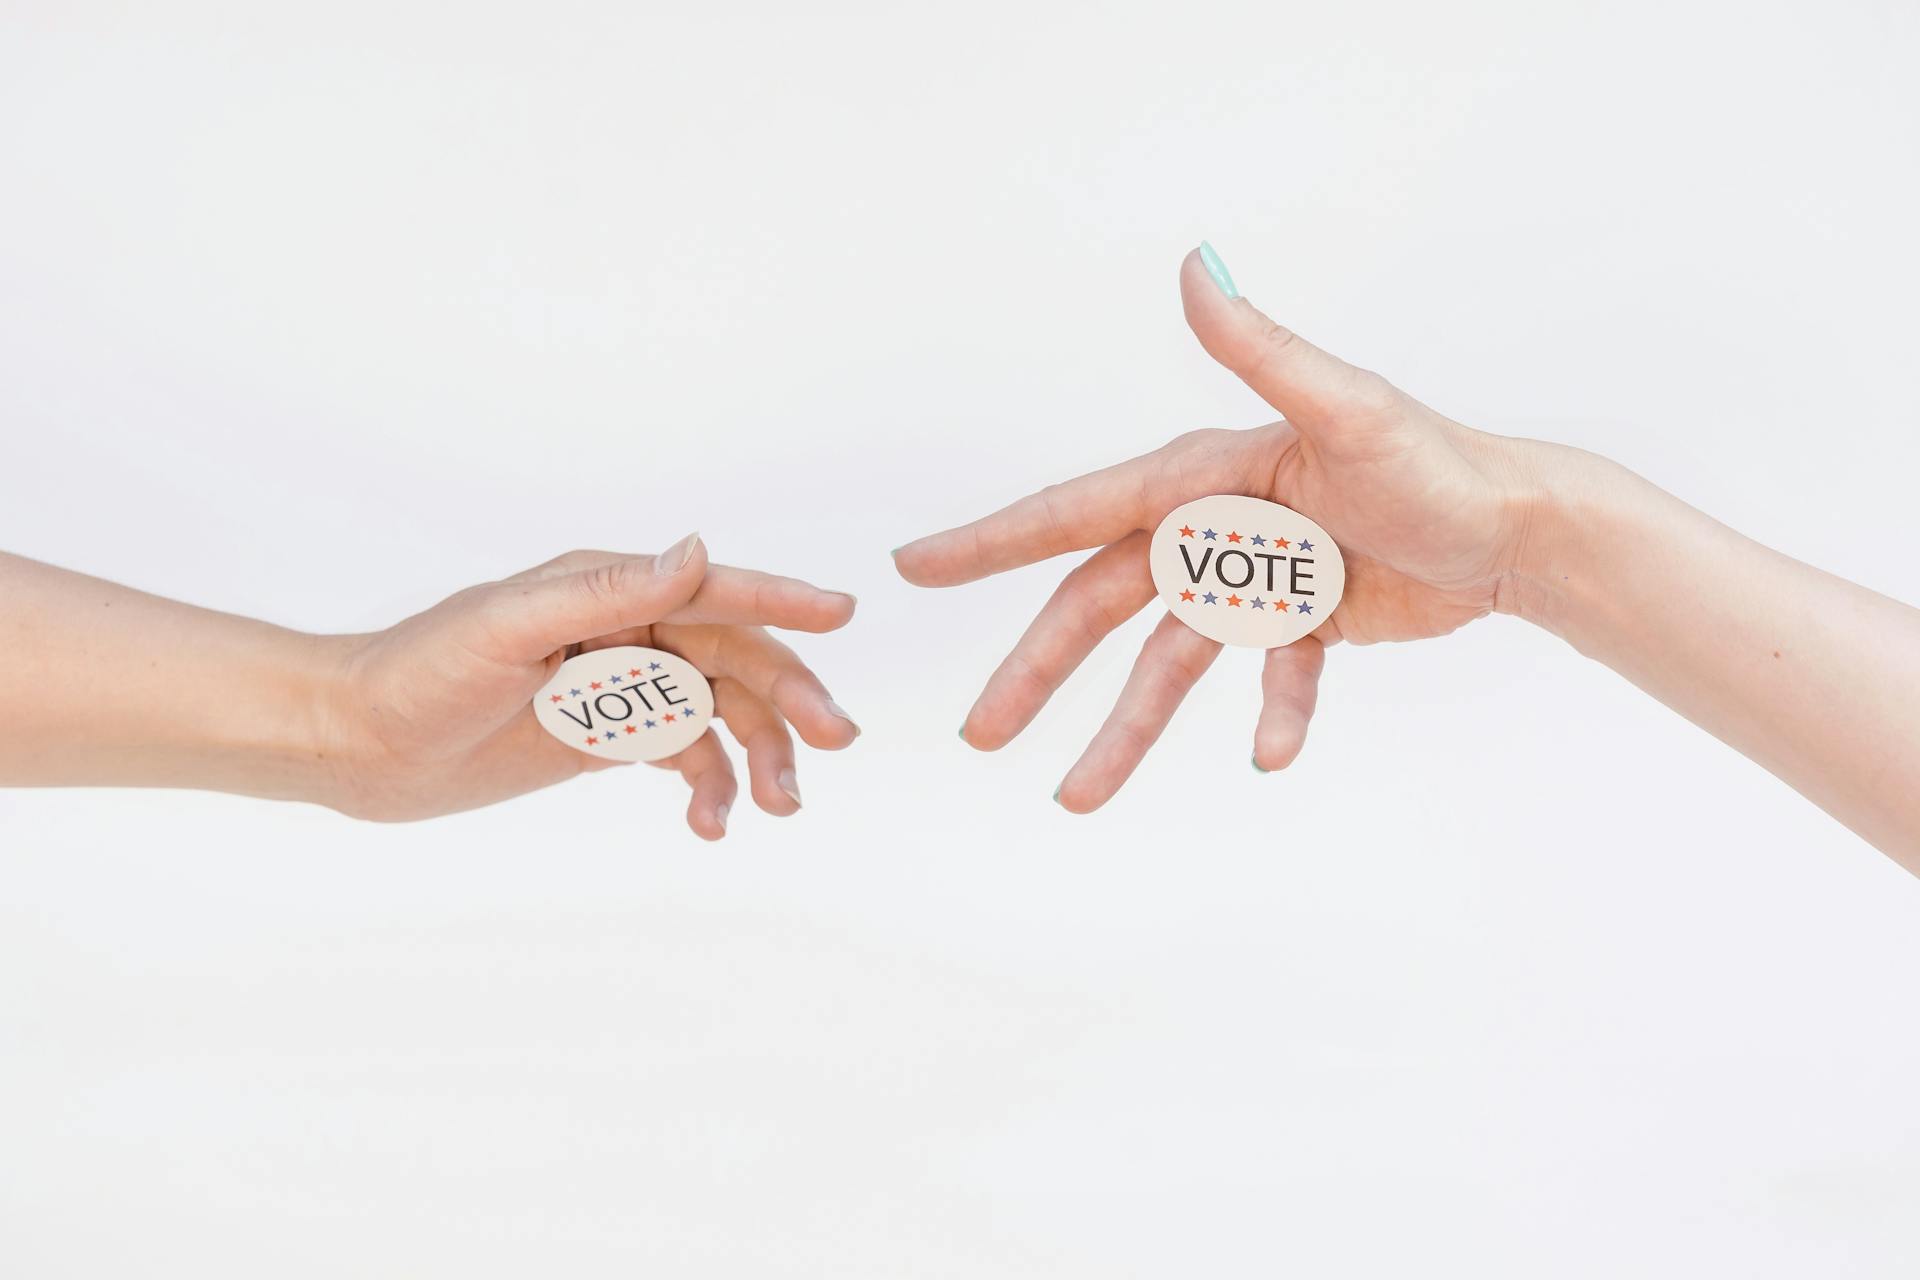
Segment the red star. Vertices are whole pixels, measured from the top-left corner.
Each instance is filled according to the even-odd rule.
[[[1231,595],[1226,599],[1230,607],[1238,607],[1242,603],[1242,599],[1236,595]]]
[[[1195,534],[1195,530],[1187,526],[1182,526],[1179,532],[1181,537],[1193,537]]]
[[[1243,536],[1235,532],[1231,532],[1227,535],[1229,543],[1237,543],[1243,540]]]
[[[1283,538],[1275,538],[1272,541],[1275,546],[1285,549],[1290,546],[1289,541]]]
[[[638,669],[630,669],[628,673],[629,677],[639,677],[643,673]]]
[[[561,695],[555,694],[550,697],[550,701],[556,703],[563,701]]]
[[[635,727],[629,724],[625,728],[625,733],[630,734],[635,734],[637,731]]]
[[[594,690],[598,690],[602,688],[602,682],[590,682],[590,688]]]
[[[669,714],[664,716],[665,723],[673,723],[675,720],[675,715]]]
[[[1191,602],[1195,599],[1195,594],[1190,590],[1183,590],[1180,594],[1180,598],[1184,601]]]
[[[598,746],[598,740],[594,737],[590,736],[584,740],[589,747]]]

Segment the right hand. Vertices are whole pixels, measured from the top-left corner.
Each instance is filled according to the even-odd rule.
[[[1286,417],[1251,430],[1194,431],[1147,455],[1040,491],[980,520],[909,543],[894,554],[901,575],[919,586],[953,586],[1075,550],[1101,548],[1072,572],[992,677],[967,717],[961,736],[978,749],[995,750],[1015,737],[1103,637],[1156,598],[1147,565],[1148,537],[1169,511],[1198,497],[1229,492],[1270,499],[1300,511],[1330,531],[1344,554],[1348,580],[1339,607],[1310,637],[1267,652],[1252,760],[1263,772],[1281,768],[1296,758],[1313,712],[1325,646],[1343,639],[1359,644],[1439,636],[1496,609],[1527,535],[1532,455],[1525,444],[1476,432],[1437,414],[1376,375],[1319,350],[1214,283],[1197,250],[1182,265],[1181,287],[1186,319],[1205,349]],[[1061,784],[1056,799],[1072,812],[1090,812],[1112,797],[1138,764],[1221,647],[1167,615],[1149,637],[1113,712]]]

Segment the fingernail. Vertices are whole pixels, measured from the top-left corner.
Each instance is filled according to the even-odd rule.
[[[1060,803],[1060,794],[1063,789],[1064,783],[1060,786],[1056,788],[1052,795],[1052,799],[1056,804]]]
[[[802,798],[798,788],[796,775],[794,769],[785,769],[779,773],[777,780],[779,786],[794,802],[799,807],[802,803]]]
[[[831,713],[845,720],[854,727],[857,736],[861,731],[856,721],[837,703],[829,699],[825,705]]]
[[[670,575],[678,572],[689,563],[701,536],[697,531],[686,536],[660,555],[655,562],[655,571],[662,575]]]
[[[1240,295],[1224,262],[1208,242],[1203,241],[1198,248],[1203,264],[1215,283],[1229,300],[1237,299]]]
[[[723,833],[725,832],[731,805],[723,803],[716,807],[714,814],[716,822]]]
[[[1272,772],[1259,764],[1257,757],[1257,753],[1250,755],[1250,762],[1254,770],[1259,773],[1264,774]]]
[[[966,741],[966,727],[964,723],[957,732],[957,736],[964,742]]]

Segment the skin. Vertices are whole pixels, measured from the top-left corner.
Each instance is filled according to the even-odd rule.
[[[539,727],[529,701],[564,660],[580,652],[629,643],[667,649],[692,661],[713,683],[716,714],[745,749],[752,797],[768,813],[786,817],[800,809],[793,734],[817,749],[842,750],[860,731],[808,667],[765,628],[824,633],[846,625],[854,598],[791,579],[709,564],[705,546],[692,534],[658,557],[578,550],[498,582],[471,587],[386,630],[368,635],[310,635],[182,604],[16,557],[0,555],[0,652],[0,784],[192,787],[320,803],[357,817],[398,822],[471,809],[623,763],[573,750]],[[687,824],[705,840],[721,839],[739,783],[717,732],[658,765],[678,771],[692,788]],[[108,668],[118,671],[110,746],[60,695]]]
[[[1320,350],[1214,284],[1195,251],[1181,266],[1185,318],[1206,350],[1285,417],[1252,430],[1190,432],[1148,455],[1041,490],[985,518],[910,543],[894,553],[899,572],[917,586],[954,586],[1054,556],[1092,549],[990,678],[961,729],[970,746],[994,751],[1017,735],[1104,636],[1156,598],[1146,562],[1147,535],[1173,507],[1212,493],[1243,494],[1277,501],[1311,516],[1339,541],[1349,574],[1341,604],[1310,637],[1266,653],[1253,759],[1262,770],[1284,769],[1302,749],[1328,645],[1437,637],[1493,612],[1516,614],[1560,636],[1767,768],[1906,867],[1920,875],[1920,796],[1912,762],[1920,759],[1920,611],[1757,545],[1607,460],[1574,449],[1482,433],[1439,414],[1377,376]],[[1062,782],[1056,800],[1075,814],[1095,811],[1121,788],[1221,648],[1166,615],[1149,636],[1110,716]],[[1622,592],[1609,547],[1657,544],[1664,554],[1639,566],[1632,592]]]

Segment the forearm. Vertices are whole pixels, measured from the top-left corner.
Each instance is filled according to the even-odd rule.
[[[1920,875],[1920,611],[1804,564],[1738,534],[1614,464],[1576,451],[1521,442],[1535,491],[1517,574],[1501,606],[1544,626],[1765,767],[1908,868]]]
[[[335,766],[327,749],[330,684],[341,642],[182,604],[0,553],[0,773],[0,785],[98,785],[187,787],[328,803],[335,786]]]

